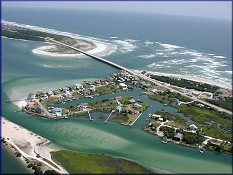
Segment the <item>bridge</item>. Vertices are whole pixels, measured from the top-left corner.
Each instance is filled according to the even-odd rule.
[[[167,85],[163,84],[159,81],[151,78],[139,73],[137,73],[126,68],[122,66],[107,60],[94,55],[79,49],[74,47],[60,42],[55,40],[52,38],[46,37],[45,39],[46,41],[50,41],[59,45],[61,45],[70,48],[90,57],[105,63],[118,69],[123,70],[127,72],[144,80],[146,80],[152,83],[170,90],[170,91],[181,94],[181,95],[186,97],[192,100],[200,102],[206,105],[216,109],[216,110],[224,112],[229,114],[232,115],[232,111],[230,111],[220,107],[214,105],[200,99],[198,99],[195,97],[191,97],[175,89],[170,87]]]

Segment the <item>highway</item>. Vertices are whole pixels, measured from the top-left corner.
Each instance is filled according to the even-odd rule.
[[[64,45],[62,46],[68,47],[79,52],[84,54],[88,56],[98,60],[112,66],[121,70],[125,70],[127,72],[144,80],[146,80],[152,83],[160,86],[170,90],[170,91],[178,93],[192,100],[197,101],[213,108],[219,111],[221,111],[229,114],[232,115],[232,111],[227,110],[209,103],[195,97],[191,97],[177,90],[172,88],[167,85],[165,85],[160,82],[156,80],[139,73],[137,73],[126,68],[122,66],[112,62],[99,57],[86,52],[72,46],[68,45],[47,37],[48,38],[45,38],[46,41],[50,41],[59,45]]]

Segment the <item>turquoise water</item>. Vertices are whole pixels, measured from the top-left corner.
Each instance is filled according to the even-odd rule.
[[[64,57],[58,58],[36,55],[31,52],[31,50],[43,45],[42,43],[19,41],[2,38],[2,116],[52,141],[56,145],[65,149],[69,149],[83,152],[102,153],[133,160],[157,172],[194,173],[231,173],[232,158],[228,155],[221,155],[206,151],[204,154],[200,154],[198,150],[171,144],[162,144],[160,139],[153,135],[143,130],[148,114],[163,109],[175,113],[175,109],[161,104],[157,102],[152,102],[143,95],[137,97],[152,106],[143,114],[133,127],[128,127],[115,123],[104,124],[103,121],[96,120],[92,121],[85,119],[73,118],[66,120],[53,120],[30,116],[21,112],[15,113],[12,111],[20,109],[11,103],[4,103],[8,99],[21,99],[26,97],[30,92],[45,91],[61,87],[86,80],[94,80],[106,77],[108,74],[118,72],[118,70],[88,57],[82,58],[74,58]],[[213,40],[212,45],[208,42],[201,42],[191,38],[193,43],[188,45],[187,40],[188,35],[183,34],[183,45],[181,38],[177,37],[173,34],[166,35],[159,35],[157,34],[152,37],[148,36],[156,31],[162,33],[152,28],[146,33],[133,33],[122,28],[116,28],[114,32],[104,32],[111,25],[106,25],[101,32],[101,27],[90,28],[91,21],[86,20],[81,27],[75,26],[72,28],[68,21],[62,26],[53,20],[55,12],[50,16],[48,14],[48,21],[38,20],[40,21],[33,20],[41,16],[35,16],[36,12],[32,12],[31,16],[24,15],[29,11],[23,11],[21,16],[14,16],[21,11],[16,9],[15,13],[9,14],[10,9],[4,9],[3,17],[7,20],[45,27],[49,27],[57,30],[73,32],[83,35],[95,37],[108,41],[117,45],[117,51],[105,57],[105,58],[134,70],[143,69],[153,71],[153,65],[159,64],[165,61],[172,63],[173,57],[171,53],[177,49],[178,54],[183,53],[182,48],[176,48],[171,52],[160,43],[168,43],[182,46],[186,44],[185,49],[194,49],[193,53],[200,52],[202,56],[205,55],[208,59],[199,59],[196,63],[190,58],[189,62],[183,62],[182,64],[170,65],[173,69],[163,68],[156,70],[167,72],[174,72],[178,74],[182,74],[181,66],[189,66],[194,64],[199,65],[209,60],[209,66],[213,65],[217,66],[210,70],[215,71],[218,69],[223,72],[231,70],[229,61],[231,57],[228,48],[232,44],[227,43],[225,48],[218,48],[219,43],[223,44],[229,40],[224,40],[217,37]],[[149,56],[151,51],[157,52],[160,48],[164,55],[160,57]],[[219,78],[226,78],[225,84],[230,84],[230,77],[218,73]],[[217,55],[226,57],[222,59],[215,58],[210,55],[213,51]],[[139,90],[128,93],[135,96],[141,91]],[[202,72],[193,70],[194,74],[200,76]],[[117,34],[118,39],[110,39],[108,38]],[[130,23],[127,25],[139,25],[134,19],[134,24]],[[146,40],[154,42],[146,46]],[[3,164],[3,168],[7,171],[8,167]],[[187,57],[181,59],[187,59],[192,56],[188,55]],[[45,11],[45,14],[40,12],[42,16],[49,12]],[[168,41],[171,37],[174,42]],[[228,66],[219,66],[224,63]],[[164,57],[169,52],[170,56]],[[126,38],[125,34],[132,39]],[[65,17],[69,14],[63,13]],[[218,38],[220,42],[216,45]],[[116,15],[114,19],[119,19]],[[160,21],[160,23],[165,23],[165,21]],[[125,25],[127,20],[124,18]],[[160,44],[156,43],[159,40]]]

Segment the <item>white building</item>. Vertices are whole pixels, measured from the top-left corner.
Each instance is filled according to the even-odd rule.
[[[76,89],[83,89],[83,85],[79,83],[77,83],[73,85],[77,86],[76,87]]]
[[[62,116],[62,109],[60,108],[55,107],[57,108],[52,109],[52,113],[56,115],[57,116]]]
[[[192,125],[189,125],[189,130],[194,131],[196,131],[198,127],[194,124],[190,124]]]
[[[121,88],[125,90],[127,89],[127,85],[125,83],[121,83],[119,84],[120,88]]]

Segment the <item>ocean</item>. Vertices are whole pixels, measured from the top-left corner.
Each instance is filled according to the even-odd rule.
[[[232,159],[230,155],[220,155],[206,151],[205,154],[199,154],[198,150],[170,144],[162,145],[160,139],[144,131],[145,120],[148,114],[162,109],[163,105],[157,102],[152,102],[144,96],[138,96],[152,105],[141,117],[133,127],[127,127],[114,123],[109,123],[105,125],[100,121],[90,121],[83,119],[74,118],[67,120],[54,121],[37,117],[30,117],[26,114],[20,113],[16,114],[12,111],[19,109],[14,104],[4,102],[8,99],[21,99],[26,97],[30,92],[45,91],[86,80],[94,80],[106,77],[108,74],[118,72],[118,70],[88,57],[81,58],[69,57],[52,57],[33,54],[32,49],[45,45],[44,43],[20,41],[2,38],[2,116],[50,140],[55,144],[66,149],[95,153],[105,153],[113,156],[126,158],[137,162],[157,172],[196,173],[231,172]],[[193,79],[197,79],[231,88],[232,64],[231,49],[232,45],[231,38],[231,21],[177,16],[171,16],[151,14],[106,12],[100,11],[41,9],[34,8],[30,9],[24,8],[2,8],[2,16],[3,20],[64,32],[116,45],[116,51],[102,57],[132,70],[140,71],[144,70],[158,74],[172,74]],[[175,109],[167,108],[175,113]]]

